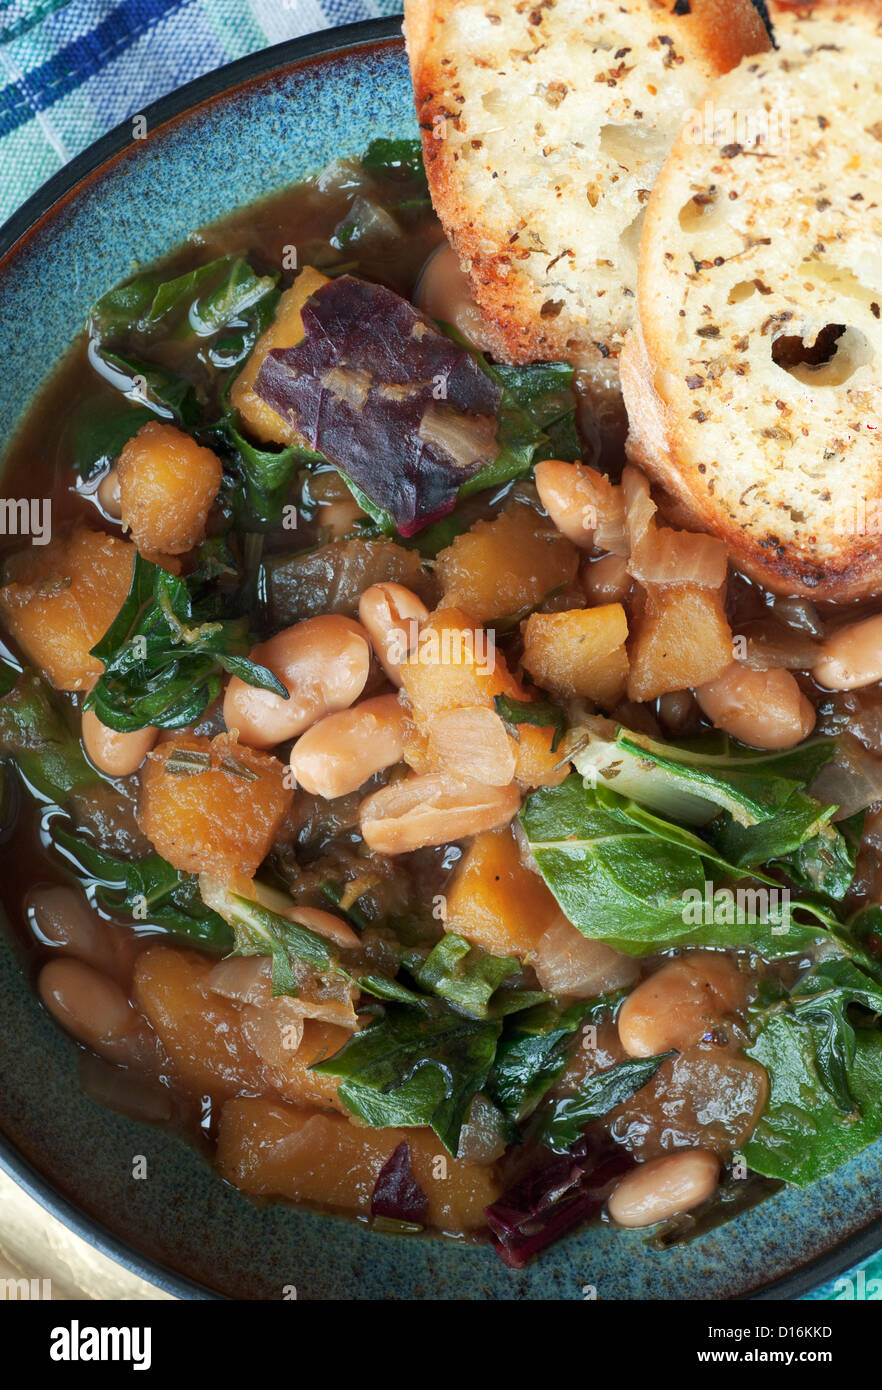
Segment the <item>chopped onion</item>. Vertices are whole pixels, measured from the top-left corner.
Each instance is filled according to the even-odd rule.
[[[542,989],[554,995],[578,999],[589,998],[633,984],[637,978],[638,966],[635,959],[624,955],[602,942],[586,938],[561,914],[545,932],[538,943],[537,956],[531,961]]]
[[[738,635],[746,640],[746,653],[739,658],[743,665],[758,670],[781,668],[792,670],[811,670],[820,658],[820,644],[803,630],[784,626],[773,619],[758,619],[742,624]]]
[[[826,805],[835,804],[838,808],[833,819],[840,822],[882,799],[882,759],[872,755],[847,733],[839,738],[836,756],[819,771],[809,790],[814,797]]]
[[[772,609],[776,617],[789,627],[807,633],[816,638],[822,638],[824,634],[824,626],[813,603],[809,599],[792,596],[784,597],[778,596],[772,600]]]
[[[477,462],[482,466],[492,460],[498,452],[496,438],[497,422],[493,417],[466,415],[454,409],[431,405],[424,411],[418,433],[421,440],[442,450],[460,469],[473,468]]]
[[[727,551],[722,541],[708,535],[674,530],[669,527],[658,527],[655,518],[657,509],[651,498],[648,480],[637,468],[628,465],[623,475],[626,523],[630,546],[629,572],[639,583],[657,585],[690,584],[698,587],[719,588],[725,581],[727,569]]]

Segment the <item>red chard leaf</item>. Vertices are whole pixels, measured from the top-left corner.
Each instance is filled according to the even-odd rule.
[[[434,323],[390,289],[343,275],[326,284],[307,300],[302,311],[304,338],[293,347],[269,351],[257,376],[256,392],[347,477],[377,507],[391,516],[400,534],[410,536],[453,509],[459,488],[496,457],[501,387],[479,367],[470,354],[438,330]]]
[[[383,1165],[377,1177],[371,1199],[371,1216],[376,1217],[385,1217],[404,1222],[422,1225],[427,1224],[429,1211],[428,1198],[419,1185],[413,1172],[408,1141],[402,1141]]]

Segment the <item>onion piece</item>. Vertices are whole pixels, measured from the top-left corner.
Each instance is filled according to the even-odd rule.
[[[742,664],[756,670],[768,670],[774,668],[809,671],[820,661],[820,643],[804,631],[784,626],[773,619],[758,619],[742,625],[735,639],[744,638],[746,642],[746,653],[738,658]]]
[[[688,584],[699,587],[718,588],[725,582],[727,569],[727,552],[723,542],[709,535],[674,530],[669,527],[658,527],[655,517],[657,509],[651,498],[648,480],[638,469],[630,465],[624,471],[622,483],[624,493],[626,525],[630,544],[629,574],[640,583],[663,586]]]
[[[838,808],[833,817],[834,822],[844,820],[882,799],[882,759],[871,754],[847,733],[840,736],[835,757],[822,767],[809,788],[810,794],[826,805],[835,804]]]
[[[586,938],[561,913],[539,940],[536,955],[531,962],[542,989],[551,994],[577,999],[586,999],[634,984],[639,973],[637,959],[620,953],[603,942]]]

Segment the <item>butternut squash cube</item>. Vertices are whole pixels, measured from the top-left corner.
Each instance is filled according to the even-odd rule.
[[[204,540],[208,513],[219,491],[223,476],[220,460],[210,449],[200,446],[190,435],[167,423],[156,421],[145,424],[125,445],[117,463],[120,488],[121,521],[140,552],[175,556],[184,553]]]
[[[559,785],[566,777],[571,769],[569,763],[561,758],[560,749],[552,751],[555,731],[552,727],[526,724],[520,724],[516,726],[517,740],[517,758],[514,778],[522,788],[534,788]]]
[[[89,654],[114,620],[130,589],[136,547],[131,542],[80,526],[52,540],[47,547],[32,547],[11,557],[6,568],[7,583],[0,591],[0,607],[10,632],[26,657],[59,690],[77,691],[88,689],[101,674],[104,665]]]
[[[634,620],[634,632],[629,646],[630,664],[627,693],[630,700],[651,701],[663,694],[690,688],[716,679],[733,660],[733,637],[725,613],[721,590],[686,585],[658,587],[647,585],[644,612]]]
[[[563,698],[580,697],[588,698],[607,708],[614,706],[624,694],[628,671],[628,661],[625,644],[628,633],[627,619],[622,604],[610,604],[590,609],[574,609],[559,613],[530,615],[524,627],[523,665],[539,686]]]
[[[402,1141],[409,1144],[414,1176],[428,1199],[430,1225],[451,1234],[462,1234],[485,1226],[484,1209],[498,1198],[500,1190],[494,1167],[449,1157],[431,1130],[403,1128],[374,1129],[358,1125],[339,1115],[314,1113],[258,1097],[229,1100],[223,1109],[219,1128],[216,1164],[221,1176],[246,1192],[320,1204],[351,1214],[368,1215],[371,1197],[380,1169]]]
[[[269,851],[279,827],[295,795],[284,783],[285,768],[278,759],[236,742],[226,734],[212,739],[181,733],[158,745],[141,768],[138,823],[159,854],[184,873],[206,873],[225,880],[237,874],[251,878]]]
[[[479,521],[467,532],[459,536],[437,556],[435,573],[443,588],[443,604],[464,609],[475,621],[483,623],[509,617],[540,604],[551,591],[573,584],[579,565],[579,550],[551,524],[528,505],[516,502],[491,521]]]
[[[523,864],[511,828],[476,835],[459,865],[447,895],[446,930],[459,934],[492,954],[503,956],[515,955],[523,959],[531,959],[548,927],[560,917],[560,909],[541,877]]]
[[[253,436],[262,443],[292,444],[305,442],[296,430],[255,393],[254,387],[257,376],[264,359],[270,350],[294,347],[304,336],[301,312],[306,299],[329,280],[312,267],[304,267],[291,287],[280,296],[273,321],[257,341],[245,365],[234,381],[230,391],[230,401]]]
[[[259,1091],[267,1085],[262,1064],[240,1034],[239,1011],[234,1003],[209,989],[206,982],[215,962],[210,957],[168,946],[153,946],[140,954],[134,973],[134,1002],[152,1024],[172,1062],[176,1076],[192,1093],[224,1097],[246,1090]]]

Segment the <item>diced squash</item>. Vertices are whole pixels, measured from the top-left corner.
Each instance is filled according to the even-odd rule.
[[[191,1092],[221,1097],[265,1089],[267,1082],[263,1066],[241,1035],[238,1007],[229,1000],[209,990],[206,982],[215,961],[197,953],[166,946],[152,946],[138,957],[134,977],[134,1001],[152,1024],[172,1062],[177,1079]]]
[[[725,613],[721,591],[685,585],[647,586],[644,610],[634,621],[634,631],[629,645],[630,665],[627,693],[630,700],[647,701],[670,692],[688,689],[716,679],[733,660],[733,638]]]
[[[432,719],[443,711],[477,705],[493,705],[494,697],[504,694],[516,699],[526,699],[526,692],[509,671],[501,653],[494,648],[483,628],[475,624],[466,613],[454,608],[438,609],[421,628],[418,644],[401,668],[402,686],[410,704],[418,731],[428,734]]]
[[[285,1100],[294,1104],[342,1111],[343,1107],[337,1098],[337,1078],[309,1070],[312,1064],[336,1053],[352,1035],[351,1030],[325,1021],[309,1018],[303,1021],[302,1040],[297,1048],[285,1048],[282,1028],[272,1015],[279,1006],[292,1002],[281,997],[262,1008],[247,1006],[243,1009],[243,1027],[253,1046],[267,1066],[273,1083]]]
[[[267,854],[293,799],[293,792],[284,785],[285,768],[277,759],[234,741],[226,734],[213,739],[181,733],[158,745],[141,768],[138,824],[160,855],[182,872],[209,874],[224,879],[238,873],[251,878]]]
[[[492,954],[503,956],[512,955],[527,959],[533,956],[547,928],[560,917],[560,910],[553,896],[539,875],[523,865],[511,828],[483,833],[475,837],[459,865],[447,895],[446,930],[459,934]]]
[[[309,1112],[259,1097],[230,1100],[223,1108],[219,1129],[216,1162],[220,1174],[228,1181],[250,1193],[321,1204],[346,1213],[368,1215],[371,1195],[381,1168],[401,1142],[409,1143],[414,1176],[428,1199],[430,1225],[454,1235],[485,1226],[484,1208],[498,1198],[500,1190],[494,1167],[451,1158],[431,1130],[396,1128],[373,1129],[355,1124],[342,1116]]]
[[[257,341],[245,365],[234,381],[230,391],[230,400],[252,435],[261,442],[283,444],[304,443],[298,432],[257,395],[254,386],[261,365],[269,350],[292,347],[300,341],[304,334],[301,311],[306,299],[328,281],[321,273],[310,267],[304,267],[292,286],[281,295],[272,322]]]
[[[624,693],[628,671],[628,661],[625,644],[628,633],[627,619],[622,604],[610,604],[590,609],[575,609],[558,613],[530,615],[524,627],[523,665],[539,686],[563,698],[582,697],[591,699],[607,708],[616,704]]]
[[[142,426],[123,448],[117,464],[120,489],[121,521],[140,552],[173,555],[184,554],[204,539],[207,516],[222,483],[222,468],[219,458],[209,449],[198,445],[192,437],[174,426],[160,421],[153,421]]]
[[[568,762],[562,757],[559,749],[552,751],[555,731],[552,727],[522,724],[515,726],[518,738],[515,780],[524,788],[559,785],[571,770]]]
[[[467,532],[457,537],[437,558],[435,572],[442,586],[444,607],[461,607],[476,621],[482,623],[514,616],[541,603],[552,591],[572,584],[576,576],[580,559],[578,549],[548,521],[527,505],[514,503],[492,521],[479,521]]]
[[[136,549],[130,542],[80,526],[52,540],[47,547],[32,547],[13,556],[7,564],[7,583],[0,591],[0,607],[10,631],[30,663],[39,668],[57,689],[75,691],[88,689],[103,671],[102,663],[90,655],[90,649],[99,641],[113,621],[129,592]]]

